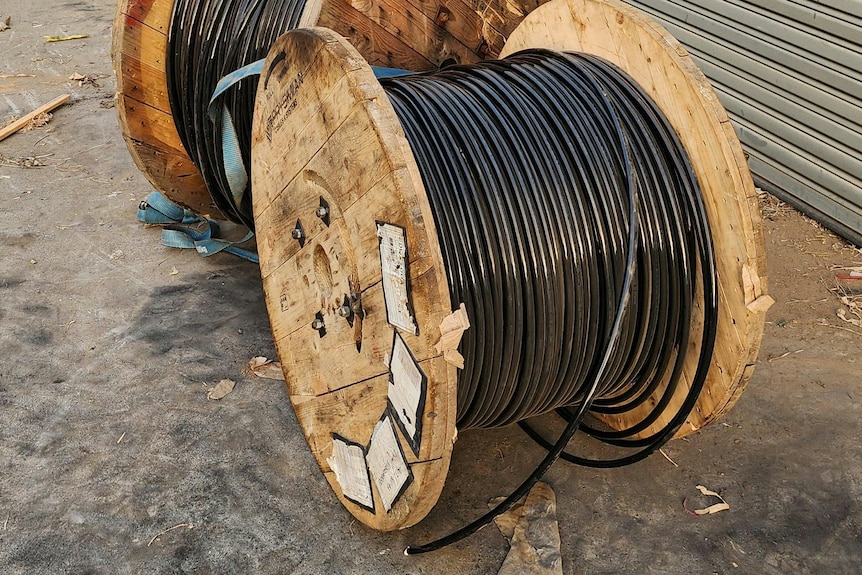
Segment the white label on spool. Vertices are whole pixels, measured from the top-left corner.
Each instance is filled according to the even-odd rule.
[[[364,450],[361,445],[346,440],[334,434],[333,439],[332,454],[326,461],[335,474],[344,496],[348,499],[374,513],[374,504],[368,469],[366,463]]]
[[[392,325],[400,328],[414,335],[418,334],[418,329],[410,308],[407,262],[407,254],[406,233],[404,229],[390,224],[377,223],[377,234],[380,240],[379,247],[382,272],[382,281],[388,322]]]
[[[388,512],[412,480],[412,472],[408,466],[395,432],[390,416],[386,415],[375,426],[366,456],[366,461],[385,509]]]
[[[427,380],[401,336],[396,331],[390,365],[390,377],[388,391],[388,398],[391,410],[395,415],[398,425],[417,457],[421,438],[421,419],[424,408]]]

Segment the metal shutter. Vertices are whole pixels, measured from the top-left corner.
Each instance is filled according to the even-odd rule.
[[[858,0],[642,0],[626,0],[663,24],[689,51],[713,85],[730,116],[746,152],[756,183],[857,244],[862,246],[862,53],[862,1]]]

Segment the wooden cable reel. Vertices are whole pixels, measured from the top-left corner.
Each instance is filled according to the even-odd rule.
[[[345,0],[308,0],[301,19],[301,26],[326,26],[346,36],[371,65],[399,68],[416,71],[432,69],[449,62],[468,63],[487,57],[495,57],[503,48],[506,38],[528,12],[539,4],[539,0],[495,0],[479,3],[475,0],[449,0],[445,5],[418,1],[364,0],[358,3]],[[154,187],[173,201],[197,213],[221,217],[211,199],[202,176],[184,148],[176,128],[168,99],[165,59],[171,16],[175,0],[119,0],[114,26],[113,58],[117,81],[117,110],[122,133],[134,162]]]
[[[268,312],[292,402],[313,454],[337,496],[353,515],[368,526],[382,530],[405,528],[421,520],[435,504],[444,484],[455,438],[457,370],[436,347],[444,322],[458,302],[451,302],[434,222],[418,169],[392,106],[365,59],[346,40],[328,29],[297,30],[281,37],[269,53],[258,91],[254,122],[252,175],[255,219]],[[720,297],[720,313],[715,350],[706,385],[679,436],[696,431],[726,412],[737,399],[751,376],[769,303],[756,193],[737,138],[716,96],[688,55],[668,33],[635,10],[615,0],[554,0],[529,15],[507,41],[503,54],[531,48],[579,51],[604,57],[634,78],[664,112],[687,151],[703,193],[715,245]],[[613,428],[625,427],[625,414],[602,419]],[[690,349],[683,382],[689,381],[696,359]],[[699,333],[701,318],[694,317],[691,329]],[[419,389],[418,397],[403,390]]]

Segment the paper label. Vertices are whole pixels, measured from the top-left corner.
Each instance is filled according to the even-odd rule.
[[[336,435],[333,435],[332,455],[326,461],[335,474],[344,496],[348,499],[374,513],[374,503],[368,469],[366,463],[364,448],[360,445],[346,440]]]
[[[412,473],[407,463],[398,440],[390,417],[387,415],[376,424],[366,455],[366,461],[385,509],[388,512],[413,479]]]
[[[390,224],[377,223],[377,234],[380,240],[379,247],[382,272],[382,281],[388,322],[392,325],[400,328],[414,335],[418,334],[417,326],[411,310],[408,279],[406,233],[404,229]]]
[[[390,409],[395,416],[395,420],[414,452],[418,457],[421,438],[421,423],[425,402],[427,379],[400,335],[396,332],[394,338],[393,350],[390,365],[390,375],[388,391],[388,397]]]

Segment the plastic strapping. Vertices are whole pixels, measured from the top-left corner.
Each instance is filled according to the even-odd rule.
[[[231,115],[226,105],[221,104],[221,112],[220,116],[221,126],[224,172],[227,179],[234,205],[239,206],[247,188],[249,179],[248,172],[243,162],[238,138]],[[218,83],[209,103],[208,113],[209,119],[215,123],[219,120],[218,107],[220,96],[228,89],[245,78],[261,74],[265,60],[261,59],[239,69],[222,78]]]

